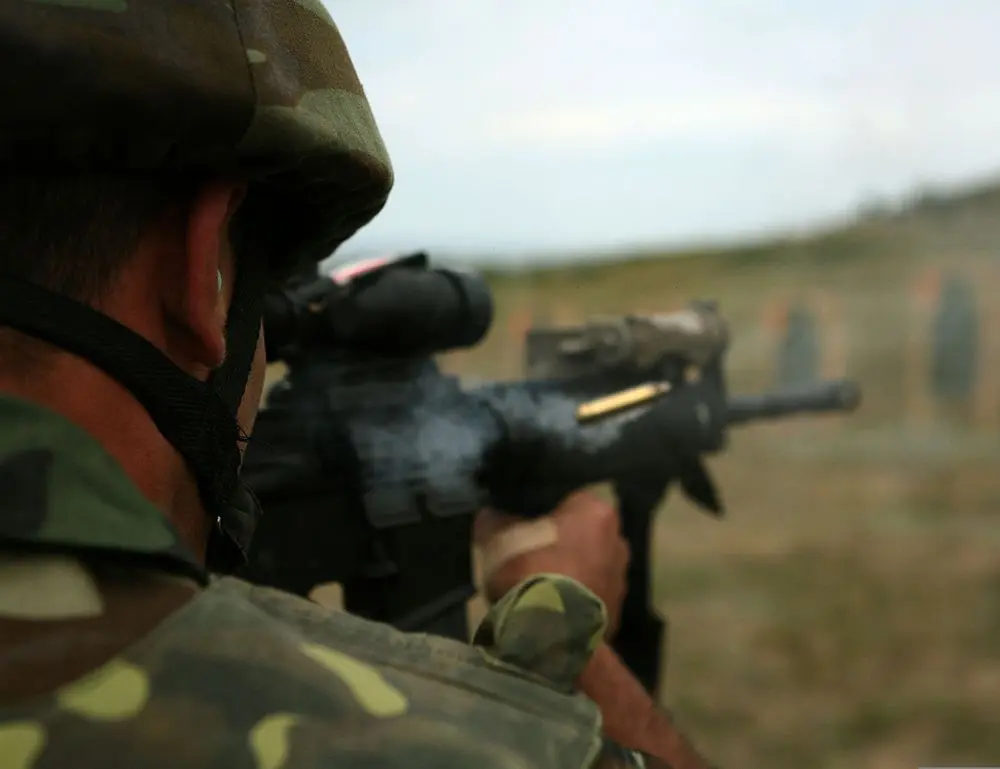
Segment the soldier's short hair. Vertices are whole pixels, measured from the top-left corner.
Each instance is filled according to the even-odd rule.
[[[79,301],[93,303],[101,297],[122,267],[136,251],[143,233],[172,206],[186,203],[191,186],[180,181],[148,176],[102,175],[92,174],[50,175],[0,175],[0,273],[34,283]]]
[[[0,174],[0,274],[24,280],[92,306],[104,297],[122,269],[136,252],[145,231],[173,207],[188,204],[194,197],[190,183],[148,175],[105,175],[87,173],[59,175]],[[27,375],[60,351],[48,343],[0,326],[0,367]]]

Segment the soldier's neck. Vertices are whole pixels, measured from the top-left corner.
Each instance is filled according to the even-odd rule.
[[[0,369],[0,392],[39,404],[70,420],[95,438],[120,465],[146,498],[159,508],[177,529],[183,542],[203,563],[211,530],[211,522],[204,512],[193,477],[177,452],[161,434],[148,414],[130,392],[90,363],[69,354],[59,352],[45,358],[44,369],[32,371],[28,377]]]

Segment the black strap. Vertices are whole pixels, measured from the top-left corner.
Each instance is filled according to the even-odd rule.
[[[205,504],[219,516],[236,488],[240,457],[237,444],[238,428],[232,412],[213,387],[184,373],[150,342],[121,324],[89,307],[25,281],[0,275],[0,323],[49,342],[94,364],[128,389],[148,412],[159,430],[185,459],[195,476]],[[230,395],[239,381],[237,375],[222,380]],[[235,360],[242,362],[244,351],[237,348]],[[246,367],[252,358],[256,340],[255,334]]]
[[[236,415],[246,387],[256,350],[269,280],[266,258],[257,254],[244,254],[239,261],[235,279],[233,294],[227,318],[227,354],[225,362],[210,378],[209,383],[228,410],[230,417]]]

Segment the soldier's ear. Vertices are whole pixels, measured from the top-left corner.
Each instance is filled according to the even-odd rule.
[[[180,251],[181,264],[176,272],[179,294],[170,304],[174,321],[183,332],[188,354],[199,367],[216,368],[224,361],[226,352],[225,328],[232,292],[235,270],[229,236],[230,224],[242,201],[244,189],[240,184],[210,183],[200,189],[187,210],[184,236]]]

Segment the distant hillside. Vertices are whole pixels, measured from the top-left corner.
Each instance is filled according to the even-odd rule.
[[[488,268],[484,272],[501,282],[512,273],[519,277],[566,273],[606,275],[619,269],[648,268],[648,263],[670,259],[671,270],[677,267],[675,260],[697,256],[703,262],[730,263],[734,261],[798,259],[803,256],[821,260],[856,253],[859,246],[871,255],[872,250],[880,254],[886,239],[904,240],[933,249],[946,245],[992,249],[1000,240],[1000,179],[992,179],[975,185],[958,189],[944,188],[926,188],[912,193],[897,201],[873,200],[859,205],[855,221],[826,227],[804,236],[774,236],[750,241],[744,244],[712,247],[674,248],[643,247],[629,253],[609,252],[602,258],[596,254],[584,265],[567,265],[563,259],[559,264],[532,269],[521,266],[511,270],[501,267]]]
[[[841,339],[844,372],[865,380],[870,411],[891,420],[898,418],[903,401],[903,371],[924,365],[913,360],[925,330],[914,330],[914,292],[935,291],[942,275],[954,272],[973,281],[982,295],[986,321],[992,324],[1000,294],[1000,183],[994,182],[957,192],[924,191],[895,204],[874,203],[861,207],[854,223],[801,237],[780,237],[739,247],[677,250],[646,249],[600,262],[514,271],[490,270],[483,272],[495,291],[496,313],[494,327],[485,342],[473,350],[445,356],[446,367],[479,378],[518,377],[522,371],[522,335],[531,324],[575,323],[592,314],[661,311],[678,307],[693,298],[717,298],[736,331],[729,362],[736,387],[755,388],[769,386],[780,316],[791,304],[804,303],[834,322]],[[1000,317],[996,318],[996,337],[1000,339]],[[269,378],[281,376],[276,367]],[[872,391],[872,382],[884,385]]]
[[[968,278],[982,295],[984,320],[992,324],[1000,293],[1000,184],[991,184],[957,194],[922,193],[895,207],[865,208],[851,225],[798,238],[780,238],[736,248],[638,252],[623,260],[511,272],[498,270],[485,272],[495,292],[497,312],[494,327],[486,341],[476,349],[448,356],[447,366],[484,378],[518,376],[522,368],[521,337],[530,324],[575,323],[592,314],[661,311],[677,307],[694,298],[716,298],[736,331],[729,366],[737,386],[752,388],[769,386],[776,343],[774,323],[791,304],[806,304],[837,327],[845,372],[867,381],[871,409],[889,419],[897,419],[902,406],[904,370],[925,365],[912,362],[917,336],[925,339],[926,318],[914,321],[915,294],[936,291],[942,275],[955,274]],[[1000,339],[1000,316],[995,325]]]

